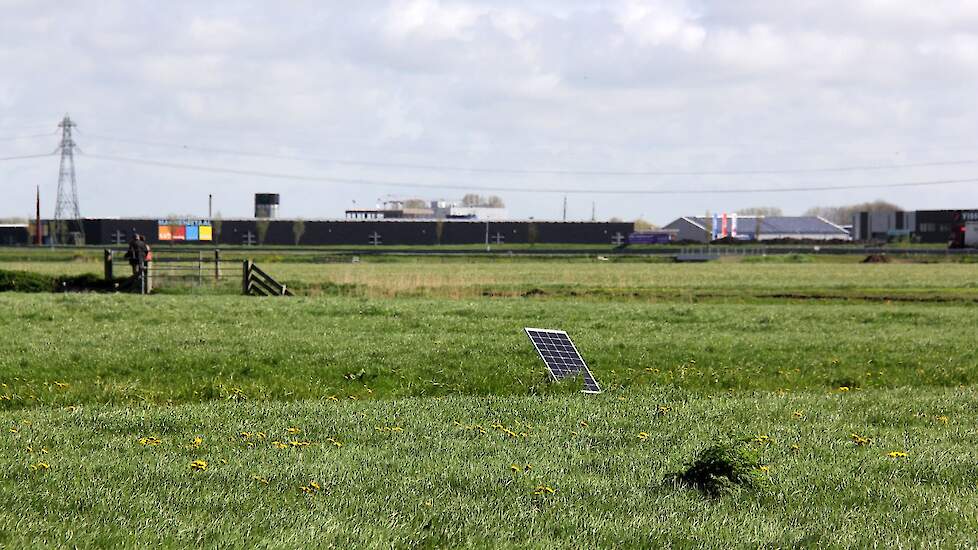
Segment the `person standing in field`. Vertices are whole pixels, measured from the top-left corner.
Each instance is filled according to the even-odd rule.
[[[133,230],[131,239],[128,244],[128,248],[125,257],[131,265],[133,276],[137,277],[141,275],[145,267],[146,258],[148,251],[148,246],[145,242],[144,238]]]

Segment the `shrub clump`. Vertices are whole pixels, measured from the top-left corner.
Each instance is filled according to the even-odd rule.
[[[0,270],[0,292],[10,291],[11,292],[51,292],[54,288],[54,278],[50,276],[41,274],[22,271],[16,271]]]
[[[94,274],[86,274],[71,276],[54,276],[24,271],[0,270],[0,292],[23,292],[30,293],[67,291],[72,292],[112,292],[122,290],[129,290],[132,285],[132,278],[118,278],[108,281]]]
[[[695,460],[682,471],[672,475],[674,481],[681,485],[694,488],[709,496],[718,496],[738,488],[756,488],[760,482],[760,471],[761,465],[759,456],[746,439],[732,443],[718,444],[703,450]]]

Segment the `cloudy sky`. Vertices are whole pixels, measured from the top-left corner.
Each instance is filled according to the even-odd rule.
[[[894,184],[978,178],[978,2],[942,0],[655,1],[451,1],[447,0],[210,2],[0,0],[0,159],[51,152],[57,145],[56,124],[66,112],[78,123],[77,172],[83,216],[206,215],[209,192],[223,217],[249,216],[254,192],[281,192],[283,217],[341,217],[345,208],[371,206],[386,198],[457,198],[467,190],[501,195],[513,216],[558,219],[566,193],[569,219],[613,216],[664,223],[680,215],[764,205],[799,214],[808,207],[886,198],[908,209],[978,207],[978,183],[885,187]],[[59,157],[0,160],[0,216],[27,216],[32,210],[35,185],[40,185],[45,215],[53,214]],[[710,192],[871,185],[877,187],[795,192],[726,193]],[[675,194],[625,194],[621,191],[683,191]]]

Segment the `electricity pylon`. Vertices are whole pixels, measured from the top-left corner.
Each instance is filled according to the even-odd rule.
[[[71,121],[70,116],[66,115],[58,126],[62,129],[62,138],[58,148],[61,154],[59,176],[54,220],[55,226],[52,237],[62,245],[67,228],[65,223],[69,220],[75,220],[79,233],[83,236],[83,226],[81,222],[74,159],[73,154],[76,147],[72,137],[72,128],[77,125]]]

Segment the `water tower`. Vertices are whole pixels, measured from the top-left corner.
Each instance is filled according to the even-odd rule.
[[[255,193],[255,218],[278,218],[280,199],[280,195],[276,193]]]

